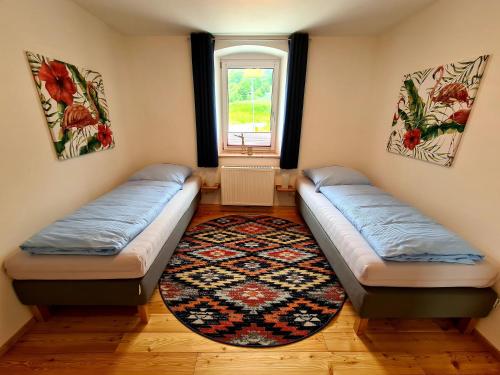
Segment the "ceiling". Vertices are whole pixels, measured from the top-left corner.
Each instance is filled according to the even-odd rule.
[[[430,4],[436,0],[72,0],[123,34],[132,35],[185,35],[193,31],[206,31],[216,34],[243,35],[260,35],[287,34],[297,31],[307,31],[313,35],[370,35],[377,34]]]

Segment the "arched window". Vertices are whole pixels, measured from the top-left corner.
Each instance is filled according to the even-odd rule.
[[[279,143],[281,131],[284,86],[286,82],[286,73],[285,69],[287,52],[276,48],[261,46],[242,45],[219,49],[215,52],[216,64],[216,81],[219,133],[219,151],[223,154],[238,153],[259,153],[274,154],[279,151]]]

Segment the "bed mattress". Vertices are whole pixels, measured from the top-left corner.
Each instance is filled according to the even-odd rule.
[[[179,220],[188,208],[199,191],[201,183],[198,177],[190,177],[185,182],[182,189],[177,192],[165,206],[157,217],[118,254],[111,256],[87,255],[31,255],[25,252],[17,251],[6,259],[4,265],[7,274],[12,278],[18,280],[73,280],[120,279],[139,278],[145,275],[149,268],[156,258],[163,245],[172,232]]]
[[[324,195],[315,191],[315,187],[310,179],[300,176],[297,181],[297,190],[304,201],[314,214],[321,225],[332,241],[359,282],[364,285],[369,286],[402,287],[471,287],[484,288],[494,284],[497,274],[496,268],[486,260],[473,265],[442,263],[412,262],[395,262],[385,261],[380,258],[356,229]]]

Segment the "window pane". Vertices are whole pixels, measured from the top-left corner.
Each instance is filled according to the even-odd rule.
[[[262,69],[248,68],[231,68],[227,70],[228,78],[228,90],[229,112],[228,135],[227,144],[230,146],[242,146],[242,136],[245,141],[245,145],[252,146],[271,147],[271,127],[273,68]]]

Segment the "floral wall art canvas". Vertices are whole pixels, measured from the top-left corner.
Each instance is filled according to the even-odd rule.
[[[485,55],[474,59],[449,64],[404,75],[395,112],[393,118],[391,132],[387,146],[389,152],[395,153],[445,166],[451,166],[469,117],[489,56]]]
[[[98,151],[114,148],[114,139],[109,117],[107,102],[105,97],[102,76],[97,72],[87,69],[79,68],[74,65],[29,52],[26,52],[28,60],[50,132],[58,159],[67,159]]]

